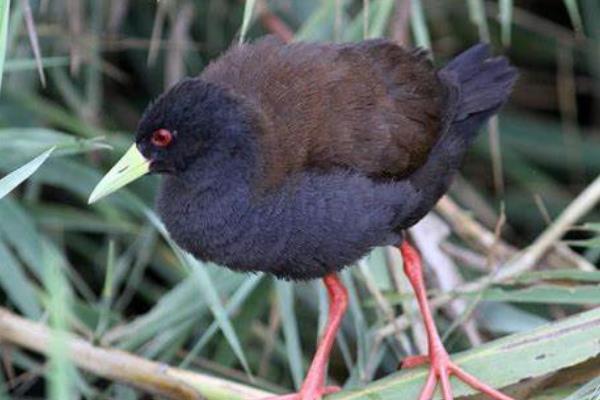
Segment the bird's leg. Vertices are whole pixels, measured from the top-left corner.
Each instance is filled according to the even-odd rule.
[[[334,342],[342,320],[348,305],[348,297],[346,289],[335,274],[331,274],[324,277],[323,280],[327,290],[330,303],[329,306],[329,315],[324,334],[321,339],[304,382],[299,393],[291,394],[278,397],[271,397],[267,400],[319,400],[323,395],[333,393],[339,391],[340,387],[329,386],[325,386],[326,371],[329,358]]]
[[[418,400],[427,400],[432,399],[438,380],[441,385],[441,389],[444,400],[452,400],[453,398],[451,386],[449,380],[450,375],[454,375],[478,391],[487,395],[492,399],[501,400],[513,400],[512,398],[481,382],[477,379],[464,371],[452,362],[441,340],[428,304],[421,261],[417,252],[405,239],[400,247],[404,262],[404,271],[412,286],[423,318],[428,340],[428,354],[424,356],[416,356],[407,358],[402,365],[404,369],[428,363],[430,364],[429,374]]]

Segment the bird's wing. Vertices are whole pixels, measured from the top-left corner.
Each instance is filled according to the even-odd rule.
[[[228,88],[235,94],[245,99],[257,113],[260,126],[257,130],[267,185],[278,184],[288,175],[301,170],[311,169],[326,170],[333,168],[345,168],[358,171],[374,178],[392,179],[408,175],[424,162],[430,149],[439,136],[442,122],[444,89],[437,77],[434,69],[423,51],[409,51],[387,40],[379,39],[352,44],[284,43],[271,36],[252,44],[236,46],[206,68],[201,77],[206,80]]]

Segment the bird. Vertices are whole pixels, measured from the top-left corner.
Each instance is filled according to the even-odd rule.
[[[446,192],[482,126],[503,107],[517,78],[517,71],[504,56],[492,56],[489,45],[477,43],[440,68],[434,66],[426,50],[406,48],[384,38],[348,43],[298,42],[286,43],[271,35],[250,43],[234,44],[196,76],[181,80],[148,105],[137,126],[134,144],[97,185],[90,196],[90,204],[149,172],[162,175],[155,208],[175,243],[201,261],[210,261],[240,272],[264,272],[284,280],[322,279],[330,299],[327,324],[300,392],[275,398],[282,400],[315,400],[341,389],[325,385],[327,362],[348,303],[348,294],[336,273],[358,261],[376,246],[397,246],[403,257],[403,269],[413,288],[425,324],[429,347],[426,355],[405,359],[404,368],[429,363],[429,373],[419,399],[430,399],[439,383],[444,400],[453,399],[449,376],[455,376],[491,398],[505,400],[512,398],[480,381],[453,363],[441,340],[427,302],[422,264],[417,250],[410,243],[406,230],[423,218]]]

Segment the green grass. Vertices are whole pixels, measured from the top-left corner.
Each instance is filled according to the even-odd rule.
[[[10,8],[10,0],[2,0],[0,3],[0,89],[2,86],[2,79],[5,66],[6,51],[7,47],[8,31]]]
[[[47,159],[54,150],[56,148],[52,147],[16,170],[8,174],[0,180],[0,199],[1,199],[32,175]]]

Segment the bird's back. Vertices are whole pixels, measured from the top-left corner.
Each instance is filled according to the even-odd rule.
[[[371,40],[353,44],[283,43],[272,36],[252,44],[235,46],[205,69],[201,76],[203,80],[228,88],[233,95],[241,97],[256,112],[264,182],[268,186],[277,185],[293,173],[310,169],[325,171],[341,167],[359,172],[373,178],[400,178],[408,175],[424,163],[430,150],[440,134],[444,110],[445,89],[438,79],[435,71],[423,52],[406,50],[385,39]]]

